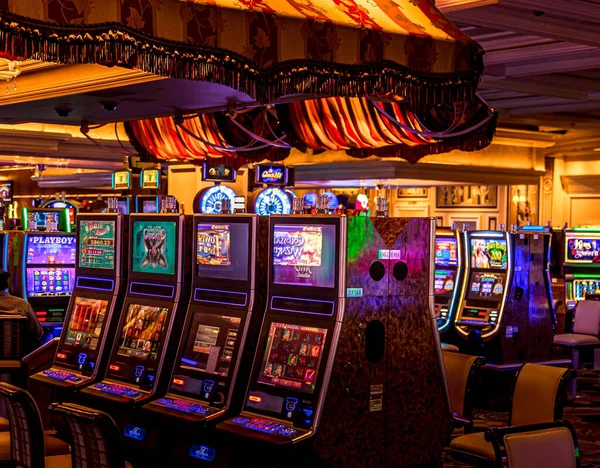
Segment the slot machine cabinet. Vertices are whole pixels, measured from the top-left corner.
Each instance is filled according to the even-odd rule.
[[[453,229],[437,228],[435,238],[434,272],[435,314],[437,318],[437,327],[443,341],[452,341],[454,333],[453,328],[454,321],[460,301],[460,297],[464,275],[464,247],[462,234],[457,230]]]
[[[126,228],[126,217],[120,214],[79,214],[76,219],[77,227],[77,257],[75,285],[57,350],[52,367],[31,376],[31,382],[56,389],[56,397],[54,401],[62,401],[65,392],[77,390],[92,383],[105,372],[115,333],[116,322],[122,305],[126,280],[127,237]]]
[[[573,315],[578,302],[585,299],[587,295],[600,293],[600,228],[581,228],[565,229],[564,234],[564,287],[567,312],[566,325],[567,330],[572,330]]]
[[[195,441],[202,442],[207,438],[202,430],[212,426],[229,412],[240,411],[266,306],[268,221],[253,214],[229,215],[194,215],[194,238],[192,292],[167,395],[143,406],[147,421],[144,429],[164,431],[164,424],[170,424],[173,430],[161,436],[172,449],[169,460],[189,460],[190,445]]]
[[[242,438],[252,447],[261,442],[268,445],[254,452],[268,458],[270,466],[298,466],[315,459],[329,466],[409,466],[438,460],[452,427],[441,361],[441,351],[433,314],[432,261],[434,220],[325,216],[271,216],[270,251],[277,246],[270,269],[269,300],[243,410],[240,415],[216,426],[219,431]],[[322,237],[320,258],[312,257],[312,266],[299,267],[286,257],[286,245],[297,244],[295,233],[306,231],[305,244],[315,247],[315,238]],[[297,368],[303,371],[303,379],[296,378]],[[313,347],[320,360],[312,362]],[[331,283],[327,274],[335,268]],[[240,451],[243,457],[248,457],[248,451]]]
[[[4,270],[4,271],[8,271],[8,267],[9,261],[8,262],[9,252],[9,233],[5,231],[0,231],[0,268]]]
[[[75,235],[62,232],[38,232],[28,231],[24,234],[21,266],[22,270],[21,274],[23,298],[30,303],[38,318],[44,330],[44,342],[60,336],[69,302],[75,283],[76,243]]]
[[[130,214],[129,222],[128,282],[123,306],[121,310],[115,339],[108,362],[108,367],[101,381],[83,389],[80,393],[94,407],[106,408],[120,425],[130,415],[122,409],[140,405],[150,400],[154,395],[165,391],[169,372],[175,356],[177,340],[172,338],[180,329],[189,299],[189,289],[185,281],[191,273],[189,260],[191,256],[183,253],[191,251],[191,218],[183,215],[173,214]]]

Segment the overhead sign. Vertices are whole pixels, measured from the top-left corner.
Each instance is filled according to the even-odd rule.
[[[145,169],[141,171],[140,184],[141,188],[146,189],[159,189],[161,185],[161,170],[154,168],[152,169]]]
[[[236,170],[229,166],[224,164],[215,165],[205,162],[203,166],[202,181],[223,182],[236,182]]]
[[[119,171],[113,172],[112,177],[112,188],[115,190],[129,190],[131,187],[131,171],[126,170]]]

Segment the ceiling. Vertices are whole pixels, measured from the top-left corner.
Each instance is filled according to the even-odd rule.
[[[480,94],[490,105],[500,110],[500,126],[536,129],[543,132],[569,133],[568,139],[572,142],[580,135],[589,141],[584,146],[578,145],[577,156],[599,157],[593,149],[600,148],[600,139],[589,137],[600,125],[600,2],[593,0],[437,0],[436,6],[466,33],[480,43],[486,51],[484,58],[486,69],[480,88]],[[566,156],[570,155],[567,147],[563,147]]]

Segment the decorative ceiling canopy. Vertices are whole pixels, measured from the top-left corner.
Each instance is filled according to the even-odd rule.
[[[80,0],[76,2],[22,0],[0,3],[12,11],[0,11],[0,51],[6,59],[27,58],[68,64],[91,63],[129,67],[168,77],[205,81],[224,85],[247,94],[262,104],[297,95],[308,97],[337,96],[345,97],[393,95],[402,100],[407,109],[423,110],[432,105],[466,102],[473,98],[483,69],[481,48],[447,20],[435,7],[432,0],[165,0]]]

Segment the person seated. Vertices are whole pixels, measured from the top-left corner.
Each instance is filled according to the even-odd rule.
[[[10,273],[4,270],[0,270],[0,314],[7,315],[18,315],[27,317],[27,324],[24,339],[24,346],[25,354],[27,354],[40,346],[43,333],[41,325],[37,317],[30,304],[23,299],[12,295],[8,292]]]

